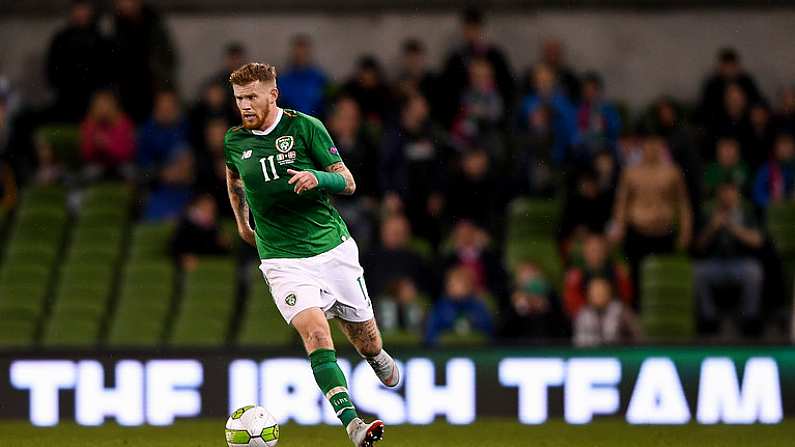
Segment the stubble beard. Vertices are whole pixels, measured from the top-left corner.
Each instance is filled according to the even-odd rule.
[[[241,116],[242,124],[245,129],[252,130],[263,130],[263,128],[266,118],[269,114],[270,110],[270,104],[266,104],[263,109],[256,112],[256,118],[252,121],[247,121],[241,111]]]

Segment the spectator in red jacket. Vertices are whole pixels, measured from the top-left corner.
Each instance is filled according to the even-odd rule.
[[[631,305],[633,296],[633,286],[629,272],[625,266],[610,259],[608,251],[608,242],[602,234],[591,233],[584,238],[583,242],[581,266],[573,267],[568,270],[565,277],[564,292],[564,306],[567,313],[572,319],[576,317],[580,309],[587,303],[586,290],[588,283],[595,278],[604,278],[609,282],[618,297],[626,305]]]
[[[133,161],[135,152],[135,130],[132,122],[121,109],[115,95],[107,90],[95,93],[86,117],[81,124],[80,135],[81,155],[89,170],[93,170],[95,174],[104,171],[121,171]]]

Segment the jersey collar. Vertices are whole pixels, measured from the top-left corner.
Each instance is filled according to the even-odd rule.
[[[268,129],[262,130],[251,130],[252,133],[256,135],[263,136],[270,134],[277,126],[282,118],[283,112],[283,108],[278,108],[277,116],[272,125],[267,128]]]

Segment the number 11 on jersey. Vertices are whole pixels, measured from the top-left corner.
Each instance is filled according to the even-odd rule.
[[[273,180],[279,179],[276,169],[274,161],[274,155],[271,155],[265,158],[261,158],[259,161],[261,165],[264,178],[266,182]],[[268,173],[268,164],[273,177],[271,178]]]

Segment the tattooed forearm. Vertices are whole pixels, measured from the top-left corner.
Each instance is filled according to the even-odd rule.
[[[338,173],[344,177],[346,185],[344,190],[339,194],[351,195],[355,192],[356,186],[354,179],[349,169],[345,166],[343,162],[338,162],[327,167],[327,172],[334,172]]]
[[[339,326],[343,331],[359,353],[367,357],[372,357],[377,355],[382,349],[382,340],[376,323],[374,319],[367,321],[358,323],[350,322],[338,319]]]
[[[235,216],[239,234],[248,244],[253,244],[253,233],[249,221],[249,209],[246,198],[243,182],[238,173],[226,168],[226,176],[227,186],[231,207]]]

